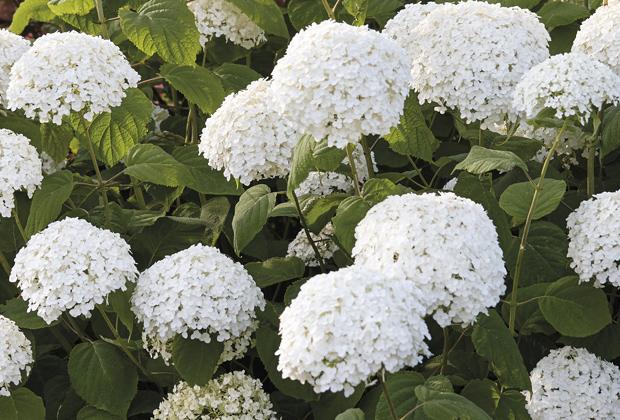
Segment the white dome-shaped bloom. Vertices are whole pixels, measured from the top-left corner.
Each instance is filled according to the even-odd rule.
[[[587,121],[594,107],[600,109],[603,104],[617,104],[620,99],[620,77],[614,73],[612,69],[592,58],[580,53],[569,53],[557,55],[534,67],[524,75],[515,90],[513,103],[515,111],[527,119],[533,118],[545,108],[550,108],[556,111],[555,116],[560,119],[573,116],[577,116],[583,122]]]
[[[588,200],[582,202],[579,207],[568,216],[567,222],[569,242],[568,251],[568,257],[572,259],[571,266],[579,276],[581,282],[594,281],[595,286],[600,287],[608,283],[620,288],[620,222],[617,217],[620,212],[620,191],[614,192],[605,192],[595,195]]]
[[[506,272],[496,230],[482,206],[468,199],[459,197],[452,193],[426,194],[411,194],[392,196],[372,208],[355,229],[356,243],[352,252],[355,262],[393,277],[409,280],[419,292],[428,311],[442,328],[452,323],[472,324],[480,313],[486,313],[488,308],[497,304],[505,289],[504,279]],[[385,241],[378,238],[390,238]]]
[[[16,61],[30,48],[30,43],[22,37],[12,33],[5,29],[0,29],[0,105],[7,106],[6,93],[9,83],[9,76],[11,68]]]
[[[6,396],[10,395],[8,388],[11,384],[17,385],[21,382],[23,370],[27,375],[30,371],[30,365],[33,361],[33,357],[31,343],[12,320],[0,315],[0,396]]]
[[[276,353],[279,357],[278,369],[284,377],[311,384],[316,393],[344,391],[345,396],[351,395],[356,386],[366,381],[383,368],[390,372],[395,372],[407,366],[416,366],[423,357],[431,354],[423,340],[430,336],[423,318],[423,309],[411,282],[384,277],[381,273],[354,265],[331,273],[317,275],[302,285],[298,295],[280,316],[280,334],[282,338],[280,346]]]
[[[110,292],[118,290],[126,290],[126,283],[134,281],[137,274],[135,263],[130,253],[130,247],[119,234],[93,226],[85,220],[74,218],[67,218],[50,224],[47,228],[31,237],[24,248],[18,252],[9,280],[16,283],[21,290],[21,295],[28,303],[28,311],[34,311],[49,324],[57,319],[67,310],[71,316],[89,316],[95,305],[103,303]]]
[[[302,229],[292,241],[288,244],[287,256],[293,256],[302,260],[308,267],[315,267],[319,266],[319,262],[316,256],[311,244],[306,235],[305,231]],[[334,254],[339,248],[332,240],[334,233],[333,224],[329,223],[317,234],[309,233],[323,259],[326,260],[332,258]]]
[[[84,112],[84,118],[90,122],[97,114],[110,111],[110,107],[119,106],[126,95],[125,90],[130,87],[136,87],[140,77],[131,67],[119,48],[111,42],[102,38],[72,31],[47,34],[36,40],[33,45],[12,67],[7,95],[10,110],[23,109],[28,118],[37,119],[43,123],[51,121],[60,126],[63,117],[73,112]]]
[[[201,135],[200,152],[208,161],[210,166],[218,170],[223,170],[226,177],[234,177],[247,186],[253,181],[265,178],[282,177],[289,173],[293,151],[299,137],[289,123],[272,110],[273,102],[269,81],[263,80],[253,81],[244,91],[229,95],[220,107],[206,123]]]
[[[227,40],[244,48],[249,49],[258,45],[266,40],[265,32],[236,6],[228,0],[195,0],[188,3],[189,9],[194,13],[197,27],[200,33],[200,42],[203,46],[214,37],[222,36]]]
[[[268,395],[264,391],[260,381],[247,375],[242,371],[229,372],[209,381],[205,386],[191,386],[184,382],[178,383],[153,413],[153,420],[271,420],[276,420],[277,418]]]
[[[362,135],[374,134],[385,135],[398,124],[409,89],[409,59],[405,51],[388,37],[365,27],[357,27],[329,20],[312,25],[301,31],[291,40],[286,53],[277,63],[272,73],[273,77],[272,87],[275,105],[284,117],[292,121],[299,132],[310,134],[317,140],[327,138],[328,145],[342,148],[348,143],[356,143]]]
[[[526,407],[533,420],[584,419],[590,419],[611,420],[620,418],[619,410],[620,390],[620,369],[612,363],[600,359],[584,349],[567,346],[559,349],[553,350],[545,357],[540,360],[530,374],[532,385],[532,393],[526,392],[527,403]]]
[[[620,0],[608,0],[607,5],[610,6],[620,5]]]
[[[442,113],[448,108],[457,109],[463,119],[469,122],[480,121],[484,129],[500,122],[507,116],[513,118],[511,104],[513,90],[523,75],[533,66],[547,59],[549,55],[548,48],[549,34],[534,13],[518,7],[509,8],[483,2],[468,1],[456,4],[445,4],[435,9],[413,29],[411,49],[415,51],[411,73],[413,86],[421,102],[434,102],[438,104],[437,110]]]
[[[158,348],[152,344],[159,342],[163,346],[174,338],[177,334],[208,343],[213,335],[219,342],[227,343],[221,361],[225,361],[242,355],[250,345],[250,336],[257,326],[255,312],[257,308],[262,310],[265,305],[263,294],[245,268],[222,253],[217,248],[201,245],[195,245],[189,248],[169,256],[154,264],[139,276],[132,300],[132,306],[138,320],[144,323],[145,345],[157,353]],[[159,351],[160,355],[167,361],[166,352]]]
[[[42,162],[36,150],[30,143],[29,139],[22,135],[13,132],[7,129],[0,129],[0,217],[10,217],[14,204],[14,192],[21,190],[25,190],[30,198],[36,189],[41,183],[43,178],[42,173]]]
[[[573,43],[572,51],[583,53],[609,66],[618,74],[620,74],[620,7],[612,6],[599,7],[596,12],[582,23]]]

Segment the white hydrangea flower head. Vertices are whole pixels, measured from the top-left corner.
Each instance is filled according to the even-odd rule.
[[[513,104],[515,110],[525,119],[533,118],[546,108],[555,109],[555,116],[560,119],[575,116],[583,123],[587,121],[594,108],[599,109],[605,104],[617,104],[620,100],[620,76],[616,75],[613,70],[606,65],[582,53],[568,53],[554,56],[542,63],[533,67],[530,71],[525,74],[515,89]]]
[[[384,277],[382,273],[354,265],[337,271],[315,276],[302,285],[298,295],[280,316],[280,326],[281,344],[276,353],[279,357],[278,367],[283,377],[311,384],[316,393],[344,391],[345,396],[351,395],[357,385],[364,383],[383,368],[390,372],[395,372],[407,366],[415,366],[426,356],[430,354],[424,339],[430,337],[423,316],[424,309],[419,302],[419,297],[411,282]]]
[[[262,79],[253,82],[243,91],[229,95],[215,113],[207,120],[201,136],[200,152],[208,161],[210,166],[218,170],[223,170],[226,177],[234,177],[247,186],[253,181],[261,179],[286,176],[290,169],[293,151],[299,137],[290,124],[273,110],[270,82]]]
[[[541,359],[531,373],[532,393],[525,393],[527,401],[526,408],[533,420],[584,419],[618,419],[620,406],[620,369],[612,363],[602,360],[584,349],[567,346],[559,349],[552,350],[549,355]]]
[[[0,217],[10,217],[15,204],[14,192],[24,189],[30,198],[36,189],[41,183],[43,179],[42,170],[42,162],[36,150],[30,143],[28,138],[20,134],[15,133],[7,129],[0,129]]]
[[[220,362],[226,361],[242,356],[250,345],[250,337],[257,327],[256,310],[265,308],[264,296],[252,278],[242,265],[233,261],[216,248],[202,245],[195,245],[169,256],[154,264],[139,276],[132,300],[132,307],[137,319],[144,324],[144,344],[153,356],[160,355],[167,363],[169,354],[166,350],[167,346],[177,335],[209,343],[213,335],[217,341],[226,343]]]
[[[50,155],[45,152],[41,153],[42,168],[42,172],[46,175],[50,175],[55,173],[65,168],[67,162],[64,160],[60,162],[56,162]]]
[[[372,208],[355,229],[356,243],[352,252],[355,262],[393,277],[410,281],[419,292],[427,311],[443,327],[453,323],[472,324],[480,313],[486,313],[488,307],[496,306],[505,290],[504,278],[506,273],[495,227],[482,206],[468,199],[448,193],[409,194],[389,197]]]
[[[227,40],[246,49],[250,49],[267,40],[265,32],[235,5],[229,1],[225,0],[194,0],[188,3],[189,9],[194,13],[197,27],[200,33],[200,42],[202,46],[214,37],[222,36]]]
[[[312,267],[316,267],[320,265],[311,244],[306,235],[303,228],[292,241],[288,244],[287,256],[291,257],[296,257],[302,260],[306,266]],[[339,249],[332,239],[334,232],[333,226],[330,221],[317,235],[311,232],[310,235],[323,259],[326,260],[332,258],[335,252]]]
[[[13,65],[30,47],[29,41],[5,29],[0,29],[0,105],[7,106],[6,93],[9,83],[9,77],[10,71]]]
[[[609,66],[618,74],[620,74],[620,7],[612,6],[604,6],[598,8],[595,13],[582,23],[573,43],[572,51],[583,53]]]
[[[581,282],[594,281],[595,286],[602,287],[607,283],[620,288],[620,236],[617,228],[620,228],[620,223],[617,216],[620,211],[620,191],[599,193],[581,203],[567,218],[568,238],[569,238],[568,257],[572,259],[571,266],[579,276]]]
[[[137,271],[135,262],[131,255],[129,245],[119,234],[93,226],[85,220],[74,218],[67,218],[50,224],[47,228],[31,237],[24,248],[18,252],[9,280],[16,283],[21,290],[21,295],[28,303],[28,311],[34,311],[49,324],[57,319],[67,310],[71,316],[76,317],[82,315],[88,318],[97,304],[101,304],[111,292],[118,290],[126,290],[126,283],[135,281]]]
[[[33,357],[31,343],[12,320],[0,315],[0,396],[10,396],[9,388],[11,384],[18,385],[22,379],[22,372],[29,375],[30,369],[30,365],[34,362]]]
[[[23,109],[27,117],[45,123],[50,121],[60,126],[62,118],[73,112],[83,112],[85,120],[92,121],[95,116],[121,104],[128,88],[137,86],[140,76],[132,68],[120,49],[110,41],[82,33],[73,31],[47,34],[37,39],[32,46],[12,67],[7,95],[9,109]]]
[[[293,37],[284,56],[277,62],[272,74],[274,104],[282,115],[293,122],[297,130],[303,134],[311,134],[316,140],[327,139],[328,145],[342,148],[349,143],[357,143],[361,136],[371,134],[384,135],[389,133],[390,129],[398,124],[409,89],[409,59],[405,50],[398,46],[395,41],[365,26],[359,27],[327,20],[307,27]]]
[[[229,372],[209,381],[205,386],[191,386],[184,382],[178,383],[153,413],[153,420],[272,420],[276,420],[277,417],[269,397],[263,389],[260,381],[249,376],[242,371]]]
[[[608,0],[607,3],[608,6],[613,6],[620,5],[620,0]]]
[[[491,127],[495,123],[501,123],[506,116],[513,118],[511,103],[513,90],[523,75],[533,66],[542,62],[549,57],[548,44],[550,36],[536,14],[518,7],[509,8],[477,1],[468,1],[456,4],[445,4],[432,10],[413,30],[410,36],[412,40],[410,47],[415,52],[411,71],[412,83],[421,103],[437,103],[436,111],[444,112],[449,108],[458,110],[466,122],[480,121],[483,128]]]

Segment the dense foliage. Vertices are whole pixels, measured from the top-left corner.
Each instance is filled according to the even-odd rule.
[[[398,0],[39,0],[22,0],[0,40],[0,420],[241,419],[394,420],[620,418],[620,337],[618,289],[620,280],[620,3],[592,1],[508,0],[420,5]]]

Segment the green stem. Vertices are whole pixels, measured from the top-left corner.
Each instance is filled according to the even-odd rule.
[[[15,221],[21,236],[25,243],[26,242],[28,241],[27,236],[24,228],[20,220],[20,219],[17,207],[17,203],[15,203],[15,205],[12,211]]]
[[[95,0],[95,4],[99,22],[101,26],[101,30],[102,34],[105,38],[109,38],[109,34],[104,13],[102,0]]]
[[[360,141],[360,142],[362,146],[366,163],[368,170],[368,177],[369,179],[374,177],[374,167],[372,157],[372,153],[367,143],[366,139],[363,135]]]
[[[299,201],[297,196],[294,191],[291,193],[300,219],[300,223],[310,244],[317,259],[322,273],[326,273],[325,264],[321,255],[315,242],[312,238],[301,209]]]
[[[357,195],[361,197],[362,196],[360,188],[360,184],[359,179],[357,172],[355,161],[353,154],[353,151],[356,145],[350,144],[346,145],[346,150],[351,170],[354,183],[354,187]]]
[[[394,405],[389,394],[387,386],[385,382],[384,375],[385,371],[383,369],[379,374],[379,380],[381,384],[383,391],[383,395],[384,393],[390,412],[391,416],[394,420],[398,420],[398,416],[395,409]]]
[[[416,164],[414,159],[412,159],[410,155],[406,155],[409,161],[414,169],[418,174],[418,176],[423,183],[425,187],[426,188],[430,188],[430,184],[429,183],[424,176],[420,168]]]
[[[443,349],[441,359],[440,371],[439,372],[442,376],[447,366],[447,362],[449,350],[449,335],[447,327],[443,327]]]
[[[101,174],[95,153],[91,138],[89,133],[87,133],[86,138],[87,140],[89,153],[93,167],[95,171],[98,182],[98,186],[104,205],[108,205],[108,200],[104,182]]]
[[[132,186],[136,199],[137,202],[140,209],[147,209],[146,204],[144,196],[141,188],[138,182],[134,177],[130,177]]]
[[[189,111],[186,123],[185,132],[185,143],[188,144],[192,141],[193,135],[192,130],[193,126],[192,121],[195,117],[194,116],[194,106],[190,103],[188,103],[189,107]]]
[[[590,198],[595,192],[595,171],[596,149],[598,141],[598,137],[601,124],[601,120],[598,114],[599,113],[595,113],[593,119],[593,133],[588,144],[587,167],[587,197]]]
[[[11,265],[10,265],[8,260],[4,254],[0,250],[0,264],[7,275],[10,275],[11,269]]]
[[[518,252],[515,269],[515,274],[513,280],[510,305],[509,324],[509,329],[512,335],[515,335],[515,330],[516,314],[518,303],[518,290],[521,271],[525,251],[530,228],[532,223],[535,209],[541,192],[543,188],[544,179],[551,161],[560,142],[567,125],[566,121],[558,133],[546,157],[542,167],[540,177],[534,191],[523,230]]]
[[[327,12],[329,18],[335,20],[336,20],[335,14],[333,9],[332,8],[329,4],[327,0],[322,0],[323,7],[324,7],[326,12]]]

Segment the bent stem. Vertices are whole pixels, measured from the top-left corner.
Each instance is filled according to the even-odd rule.
[[[379,376],[379,380],[381,383],[382,388],[390,411],[391,417],[395,420],[399,420],[396,410],[389,394],[387,386],[385,382],[385,370],[383,369],[378,376]]]
[[[356,146],[352,144],[348,144],[346,147],[346,150],[353,179],[354,183],[354,187],[357,195],[361,197],[362,196],[360,188],[360,184],[358,175],[354,158],[353,154],[353,150]]]
[[[443,375],[444,371],[447,366],[447,362],[449,351],[449,339],[448,328],[444,326],[443,331],[443,348],[442,352],[440,370],[438,374]]]
[[[87,133],[86,137],[88,145],[88,148],[92,164],[95,171],[98,182],[98,186],[104,205],[108,205],[108,200],[104,182],[98,165],[92,141],[90,137],[90,133]]]
[[[587,168],[587,197],[590,198],[595,192],[595,167],[596,151],[596,147],[598,143],[598,138],[599,132],[601,125],[601,120],[597,112],[596,114],[595,112],[593,120],[593,134],[588,143]]]
[[[95,4],[98,17],[99,23],[101,26],[102,35],[106,38],[109,38],[109,34],[104,13],[102,0],[95,0]]]
[[[308,231],[307,225],[300,206],[297,196],[293,190],[291,193],[292,194],[297,211],[300,218],[300,223],[310,244],[317,259],[322,273],[326,273],[325,264],[321,255],[315,242],[312,238],[309,229]]]
[[[368,145],[365,137],[363,135],[360,141],[360,143],[362,146],[366,163],[368,170],[368,177],[369,179],[374,177],[374,167],[373,163],[371,150]]]
[[[24,242],[28,241],[26,233],[24,228],[20,220],[20,219],[17,207],[17,203],[15,203],[15,205],[12,211],[13,216],[15,220],[18,230]]]
[[[323,7],[324,7],[330,19],[336,20],[335,14],[333,9],[332,8],[329,4],[327,0],[322,0]]]
[[[515,274],[513,280],[510,304],[509,327],[511,335],[515,336],[515,330],[516,314],[518,303],[518,291],[519,283],[525,250],[529,233],[533,219],[534,212],[541,192],[543,187],[544,180],[551,160],[560,142],[567,125],[566,121],[556,136],[556,137],[544,161],[538,182],[535,187],[530,206],[526,217],[518,252],[515,269]]]

